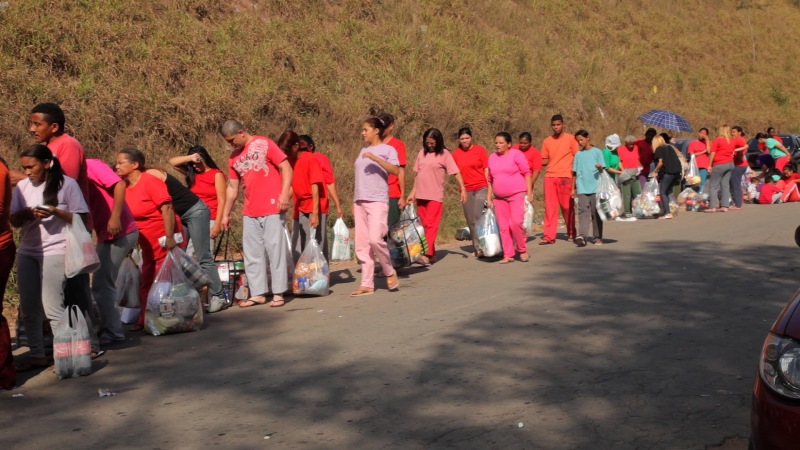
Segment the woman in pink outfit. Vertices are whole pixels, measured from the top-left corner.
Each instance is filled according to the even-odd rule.
[[[383,273],[387,279],[387,286],[390,291],[398,290],[399,282],[396,271],[393,269],[387,244],[383,239],[388,231],[389,193],[388,174],[399,174],[399,164],[397,152],[392,146],[383,143],[384,133],[388,125],[381,118],[371,117],[364,122],[361,135],[367,146],[361,150],[355,162],[355,180],[353,213],[355,221],[355,253],[361,265],[361,283],[359,288],[350,295],[354,297],[374,294],[374,274],[375,266],[374,257],[377,256]]]
[[[423,148],[418,154],[414,166],[414,171],[416,175],[413,187],[407,201],[416,203],[419,216],[423,226],[428,244],[428,251],[421,261],[423,265],[429,265],[435,261],[435,243],[442,216],[445,182],[447,175],[454,175],[460,186],[460,200],[463,206],[467,199],[466,188],[458,166],[449,151],[445,149],[443,136],[440,130],[431,127],[423,135]]]
[[[527,237],[523,226],[524,206],[524,200],[526,196],[532,202],[533,198],[530,167],[526,158],[519,150],[511,149],[512,138],[508,132],[499,132],[495,138],[495,152],[488,159],[489,178],[494,198],[487,196],[487,203],[489,207],[494,207],[503,248],[503,258],[499,263],[506,264],[514,261],[515,251],[519,253],[520,261],[526,262],[530,259],[527,250]]]

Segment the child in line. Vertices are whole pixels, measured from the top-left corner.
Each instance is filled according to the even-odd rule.
[[[575,137],[578,142],[580,150],[575,155],[573,163],[574,184],[572,194],[578,198],[578,217],[579,221],[578,234],[574,242],[579,247],[587,246],[586,237],[590,221],[592,224],[594,245],[602,245],[603,226],[596,207],[596,196],[598,189],[600,175],[605,168],[605,162],[603,152],[591,144],[589,134],[586,130],[580,130],[575,133]]]

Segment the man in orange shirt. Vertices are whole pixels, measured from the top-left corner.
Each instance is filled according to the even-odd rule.
[[[573,135],[564,132],[563,116],[558,114],[551,117],[552,135],[544,140],[542,147],[542,164],[547,166],[544,178],[544,188],[545,212],[543,238],[539,245],[554,244],[558,225],[558,208],[560,207],[567,229],[568,240],[572,240],[576,236],[574,203],[571,196],[573,181],[572,175],[573,159],[579,148],[578,144]]]

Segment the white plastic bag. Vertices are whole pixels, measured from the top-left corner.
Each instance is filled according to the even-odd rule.
[[[658,186],[658,182],[656,178],[652,176],[647,182],[644,187],[642,194],[636,197],[633,204],[634,214],[640,217],[650,217],[659,214],[661,209],[659,201],[660,197]]]
[[[352,257],[350,243],[350,231],[341,217],[336,220],[336,221],[333,227],[333,240],[331,252],[331,260],[350,260]]]
[[[393,266],[396,269],[407,267],[416,262],[420,262],[425,253],[425,248],[423,245],[423,237],[419,233],[419,229],[413,220],[407,219],[401,219],[390,228],[387,241]]]
[[[293,293],[298,294],[322,296],[328,295],[329,291],[329,269],[328,264],[315,238],[315,228],[311,226],[310,237],[303,252],[299,258],[294,270]]]
[[[685,175],[686,185],[691,186],[695,186],[701,184],[701,178],[695,154],[692,154],[690,160],[687,171]]]
[[[74,277],[80,274],[85,274],[95,272],[100,266],[100,261],[95,249],[91,235],[86,229],[82,220],[78,214],[74,214],[72,223],[67,225],[66,251],[65,260],[65,273],[68,278]]]
[[[140,270],[130,255],[121,263],[117,278],[115,285],[116,289],[116,305],[131,308],[138,308],[140,305],[139,291],[140,285]]]
[[[421,252],[420,257],[428,253],[428,245],[424,228],[418,215],[415,203],[412,202],[407,204],[401,212],[399,219],[399,221],[406,220],[412,221],[414,225],[421,244]],[[412,257],[412,262],[416,262],[418,258]]]
[[[66,308],[53,331],[53,354],[55,365],[55,373],[59,379],[90,375],[92,371],[91,364],[91,349],[89,329],[84,316],[78,306],[73,305]]]
[[[476,224],[476,235],[478,239],[478,244],[484,256],[489,257],[499,256],[502,252],[502,247],[496,218],[492,208],[486,208]]]
[[[524,201],[523,227],[527,236],[533,232],[531,231],[534,221],[534,215],[535,211],[534,207],[532,203],[528,201],[527,196]]]
[[[602,171],[598,184],[598,191],[596,195],[596,206],[598,214],[602,221],[612,220],[622,215],[623,209],[622,194],[614,181],[606,171]]]
[[[200,304],[199,295],[184,274],[173,248],[168,253],[151,287],[148,295],[145,316],[145,330],[154,336],[199,330],[203,322],[203,311]]]

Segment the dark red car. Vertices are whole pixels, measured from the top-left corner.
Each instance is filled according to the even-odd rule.
[[[755,450],[768,449],[800,449],[800,290],[784,308],[773,325],[763,345],[758,371],[754,384],[751,413],[751,431],[750,448]]]

